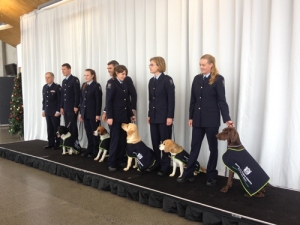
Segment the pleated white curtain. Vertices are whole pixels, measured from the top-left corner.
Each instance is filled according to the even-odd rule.
[[[62,83],[61,65],[67,62],[71,64],[73,74],[83,82],[83,73],[86,68],[94,68],[97,73],[97,79],[104,88],[109,76],[106,69],[106,63],[114,59],[127,66],[138,93],[138,123],[140,134],[147,145],[151,146],[149,126],[146,122],[148,106],[147,84],[151,76],[148,69],[149,59],[154,56],[163,56],[167,63],[167,74],[173,77],[176,91],[175,134],[176,141],[190,152],[191,130],[187,124],[191,82],[194,76],[199,73],[199,60],[202,55],[208,53],[216,57],[218,70],[225,78],[226,93],[232,119],[235,123],[240,134],[241,140],[245,147],[266,171],[271,178],[271,184],[300,190],[300,103],[300,82],[295,78],[300,68],[300,29],[299,22],[300,1],[284,0],[246,0],[242,1],[238,0],[74,0],[74,1],[50,10],[32,12],[21,17],[22,60],[25,127],[25,140],[41,139],[46,140],[46,122],[41,116],[42,89],[45,72],[52,71],[55,75],[55,82]],[[219,174],[224,174],[225,168],[222,162],[222,155],[226,150],[226,142],[219,142],[219,159],[218,166]],[[207,141],[205,139],[198,161],[205,167],[209,154]],[[81,144],[86,145],[86,138],[84,137]],[[106,100],[104,90],[103,102]]]

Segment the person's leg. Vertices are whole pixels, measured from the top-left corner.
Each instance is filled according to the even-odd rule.
[[[88,142],[88,146],[86,152],[85,151],[84,156],[87,156],[88,154],[92,154],[94,149],[93,135],[93,131],[91,125],[91,123],[89,119],[84,119],[84,125],[85,129]]]
[[[55,145],[55,141],[54,130],[52,122],[52,117],[50,116],[46,116],[47,128],[48,142],[48,146],[50,147],[54,147]]]
[[[160,138],[160,143],[167,139],[171,139],[172,133],[172,126],[168,126],[165,124],[159,124],[159,128]],[[165,151],[160,151],[162,152],[162,156],[160,164],[161,168],[159,169],[163,172],[165,172],[169,171],[170,167],[170,159],[169,154],[164,152]]]
[[[110,131],[110,145],[108,161],[108,166],[112,168],[116,168],[117,166],[117,158],[118,148],[119,138],[118,127],[118,123],[113,122],[113,123],[110,127],[109,125]]]
[[[61,138],[58,138],[56,134],[57,130],[60,125],[60,116],[58,117],[53,117],[52,120],[52,124],[54,129],[55,143],[55,148],[59,148],[61,140]]]
[[[154,155],[157,165],[161,166],[161,156],[162,152],[159,148],[160,142],[161,140],[159,130],[159,124],[150,123],[150,130],[152,145],[153,147]]]
[[[209,159],[207,167],[207,172],[206,174],[208,179],[216,179],[218,175],[218,171],[216,170],[218,158],[218,142],[216,136],[218,133],[219,127],[209,127],[207,128],[206,129],[206,134],[208,142],[210,153]]]

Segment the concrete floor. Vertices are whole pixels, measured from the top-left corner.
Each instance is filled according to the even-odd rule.
[[[157,224],[188,225],[201,224],[184,219],[175,214],[166,213],[160,209],[141,204],[125,198],[119,197],[110,193],[77,183],[73,181],[20,164],[8,160],[0,157],[0,224],[2,225],[51,224],[68,224],[75,225],[96,224],[111,225],[109,224],[136,225]],[[7,127],[0,127],[0,143],[14,142],[22,140],[18,137],[9,136]]]

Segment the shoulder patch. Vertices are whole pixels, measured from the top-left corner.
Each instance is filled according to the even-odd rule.
[[[76,79],[76,82],[79,83],[79,81],[80,80]]]
[[[222,80],[223,83],[223,86],[225,86],[225,80],[223,78],[223,82]]]
[[[171,79],[169,80],[171,85],[173,85],[173,80]]]
[[[107,85],[107,89],[111,89],[111,83],[108,83]]]
[[[101,85],[99,85],[99,90],[102,90]]]

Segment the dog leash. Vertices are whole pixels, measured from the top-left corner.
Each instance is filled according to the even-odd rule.
[[[175,134],[174,129],[175,131],[174,127],[174,123],[172,123],[172,131],[174,142],[176,142],[175,139]]]

